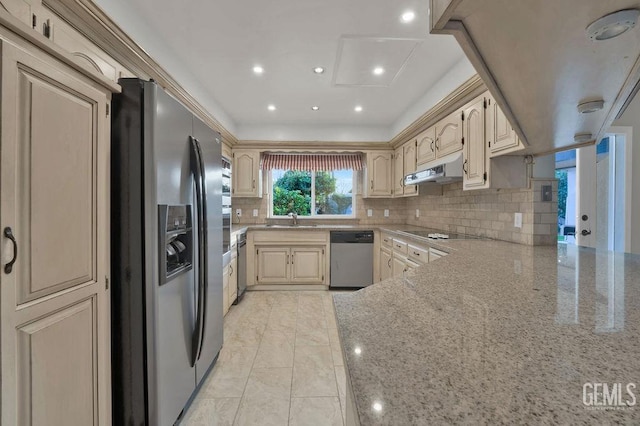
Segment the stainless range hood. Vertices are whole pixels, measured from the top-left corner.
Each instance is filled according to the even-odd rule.
[[[462,152],[457,152],[425,164],[421,166],[419,171],[409,174],[404,177],[404,185],[415,185],[423,183],[437,183],[442,184],[451,182],[461,180],[463,175],[463,157]]]

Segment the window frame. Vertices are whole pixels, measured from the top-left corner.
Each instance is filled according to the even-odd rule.
[[[319,215],[315,213],[315,207],[316,203],[315,196],[315,183],[316,171],[309,171],[311,174],[311,215],[307,216],[298,216],[298,220],[308,220],[329,219],[333,220],[338,219],[355,219],[356,215],[357,175],[357,171],[353,169],[343,169],[352,171],[352,211],[350,215]],[[274,183],[273,178],[273,170],[268,170],[268,197],[269,201],[268,216],[269,219],[284,219],[289,217],[286,215],[274,215],[273,210],[273,187]]]

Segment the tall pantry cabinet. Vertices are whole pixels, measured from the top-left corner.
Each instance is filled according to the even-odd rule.
[[[0,230],[2,234],[0,279],[1,425],[107,425],[111,424],[109,253],[109,105],[111,94],[118,87],[101,76],[91,76],[60,49],[48,42],[26,33],[39,47],[0,27],[0,109]]]

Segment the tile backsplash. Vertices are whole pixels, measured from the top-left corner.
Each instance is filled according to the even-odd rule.
[[[515,189],[494,189],[462,191],[462,181],[443,186],[443,196],[421,195],[407,199],[405,210],[406,224],[429,227],[529,245],[555,245],[557,238],[557,181],[553,179],[531,179],[531,188]],[[544,185],[552,185],[552,201],[542,202],[542,189]],[[514,227],[514,213],[522,213],[522,228]],[[420,210],[420,217],[415,217],[416,209]]]
[[[364,225],[387,224],[406,224],[440,229],[451,232],[463,233],[529,245],[555,245],[557,238],[557,181],[553,179],[531,179],[531,188],[515,189],[494,189],[462,191],[462,182],[456,182],[443,186],[443,195],[421,195],[414,197],[391,199],[363,199],[360,195],[356,195],[356,218],[339,222]],[[233,198],[234,224],[262,224],[272,220],[268,219],[269,198],[267,194],[261,198]],[[542,202],[542,185],[552,185],[552,202]],[[522,228],[514,227],[514,213],[522,213]],[[242,209],[242,216],[238,219],[234,216],[237,208]],[[253,209],[258,209],[258,217],[252,217]],[[374,215],[368,218],[367,209],[372,209]],[[389,209],[389,217],[384,217],[384,209]],[[334,223],[334,220],[325,220],[324,223]],[[416,208],[421,214],[416,218]]]

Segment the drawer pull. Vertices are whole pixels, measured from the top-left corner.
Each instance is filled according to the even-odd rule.
[[[417,256],[420,256],[420,254],[415,252],[414,250],[413,254]]]

